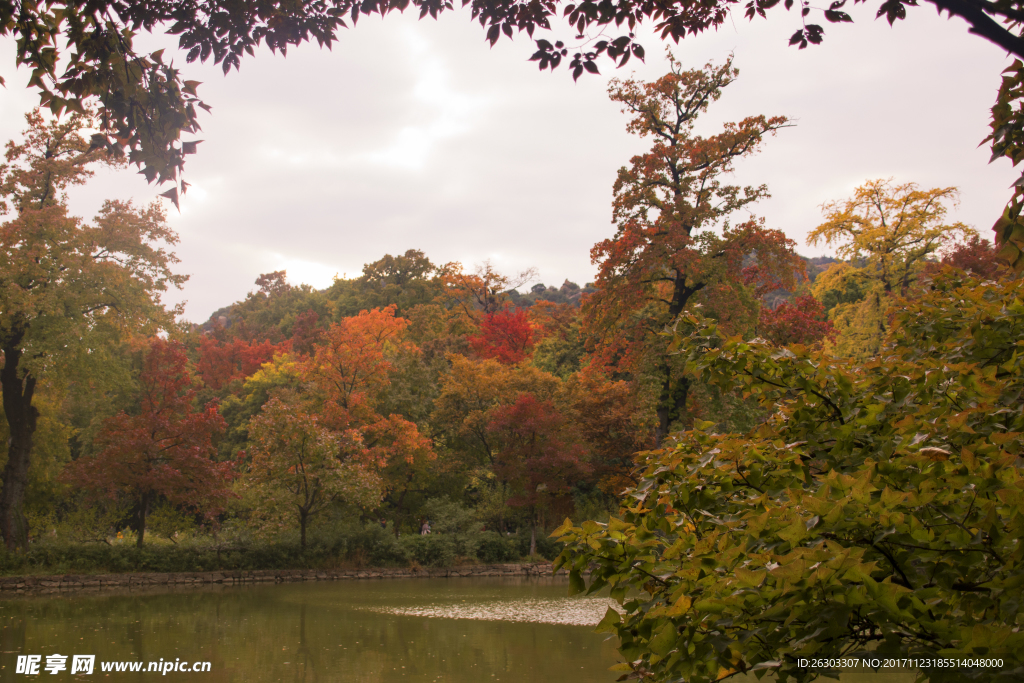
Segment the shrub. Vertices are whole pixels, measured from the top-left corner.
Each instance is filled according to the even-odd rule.
[[[538,526],[536,542],[536,553],[547,560],[552,560],[560,554],[564,546],[562,542],[556,540],[548,537],[542,529]],[[513,537],[517,545],[518,552],[521,557],[528,557],[530,548],[530,535],[528,530],[522,530]]]
[[[368,522],[361,526],[349,529],[347,538],[348,550],[346,557],[361,564],[365,562],[372,566],[397,566],[406,565],[409,561],[409,554],[396,538],[392,526],[383,527],[374,522]]]
[[[492,564],[516,561],[520,556],[518,545],[514,537],[506,537],[497,532],[487,531],[480,534],[476,555],[479,560],[486,564]]]
[[[474,512],[459,503],[451,502],[446,499],[431,500],[422,508],[422,512],[427,516],[431,523],[432,536],[441,535],[450,540],[453,546],[453,551],[456,557],[467,558],[474,558],[477,554],[477,547],[481,538],[480,523],[476,518]]]
[[[420,536],[407,536],[398,540],[411,559],[422,565],[432,567],[444,567],[453,565],[456,557],[456,544],[453,537],[439,534]]]

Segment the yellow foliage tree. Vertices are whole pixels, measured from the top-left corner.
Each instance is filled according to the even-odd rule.
[[[954,187],[920,190],[916,183],[894,184],[892,180],[870,180],[855,190],[854,197],[841,202],[828,202],[822,205],[826,220],[809,234],[808,243],[814,247],[823,240],[829,248],[837,244],[836,255],[863,265],[883,287],[886,294],[896,293],[903,294],[914,281],[929,256],[948,243],[975,235],[974,229],[960,222],[949,224],[944,222],[948,210],[946,202],[956,205],[959,191]]]
[[[830,316],[836,331],[835,341],[824,340],[824,348],[831,356],[854,359],[858,362],[865,362],[876,356],[880,350],[882,341],[887,329],[886,312],[891,302],[879,288],[869,293],[864,299],[853,303],[840,304],[834,308]]]
[[[837,331],[835,342],[826,342],[826,350],[834,355],[864,362],[877,354],[886,331],[886,311],[898,296],[905,296],[915,283],[933,254],[943,247],[977,234],[974,229],[960,222],[946,223],[948,205],[956,206],[958,191],[953,187],[920,190],[916,183],[894,184],[892,180],[870,180],[856,189],[853,198],[823,204],[822,209],[826,220],[808,235],[808,244],[815,246],[823,241],[827,246],[836,247],[836,255],[849,261],[835,264],[816,279],[812,292],[828,311]]]

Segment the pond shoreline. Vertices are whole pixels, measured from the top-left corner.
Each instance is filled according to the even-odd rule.
[[[231,570],[204,572],[185,572],[163,573],[137,572],[121,574],[0,576],[0,597],[18,594],[49,594],[91,591],[149,589],[165,586],[181,587],[215,585],[249,585],[263,583],[410,578],[500,577],[552,577],[552,563],[508,563],[491,565],[470,565],[441,568],[407,567],[322,570]]]

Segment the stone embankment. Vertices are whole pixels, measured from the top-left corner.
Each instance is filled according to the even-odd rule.
[[[530,564],[471,565],[446,568],[376,568],[341,570],[231,570],[207,572],[147,573],[81,575],[53,575],[0,577],[0,596],[24,593],[59,593],[87,590],[118,590],[151,589],[163,586],[178,587],[213,585],[234,585],[312,581],[407,578],[444,578],[485,576],[494,577],[535,577],[552,575],[552,564]]]

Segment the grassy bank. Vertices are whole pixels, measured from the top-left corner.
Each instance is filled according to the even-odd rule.
[[[328,569],[363,567],[449,567],[464,564],[494,564],[526,560],[529,550],[529,532],[505,535],[492,531],[462,532],[396,536],[390,528],[371,523],[360,526],[326,529],[311,533],[306,548],[302,549],[297,539],[285,536],[267,542],[239,535],[195,535],[176,540],[147,536],[147,543],[139,549],[130,535],[91,542],[73,542],[56,538],[45,538],[34,541],[26,552],[12,553],[0,550],[0,575],[41,575],[154,572],[196,572],[237,570]],[[537,539],[538,555],[549,561],[562,549],[558,543],[543,536]]]

